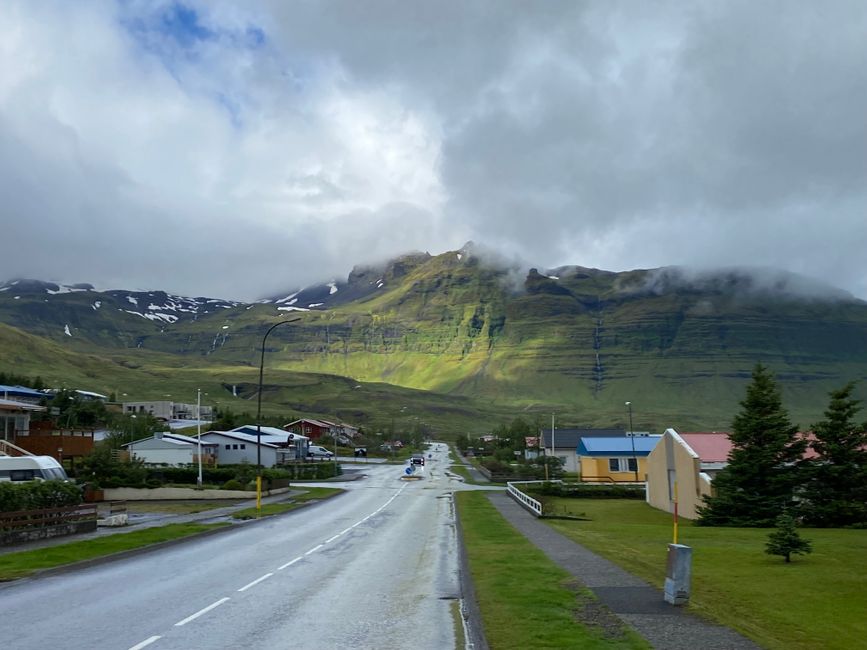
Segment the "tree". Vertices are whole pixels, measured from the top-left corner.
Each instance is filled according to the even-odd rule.
[[[770,555],[779,555],[785,558],[785,562],[789,563],[791,554],[808,554],[812,552],[812,547],[809,541],[801,538],[796,528],[794,517],[785,512],[777,517],[776,522],[777,530],[769,534],[765,552]]]
[[[818,456],[811,463],[811,478],[804,491],[804,520],[811,525],[836,527],[867,522],[867,425],[854,423],[854,418],[860,410],[860,401],[852,398],[855,383],[850,383],[842,388],[831,392],[829,405],[824,414],[825,420],[813,425],[814,438],[810,445]]]
[[[780,393],[773,375],[762,364],[757,364],[752,373],[752,383],[747,387],[746,398],[740,402],[741,411],[733,420],[732,431],[729,435],[733,445],[727,466],[718,473],[713,482],[714,495],[705,499],[705,506],[699,509],[700,518],[698,523],[706,525],[757,526],[772,526],[780,511],[793,507],[793,493],[799,479],[797,471],[808,442],[798,436],[796,426],[792,425],[782,405]]]

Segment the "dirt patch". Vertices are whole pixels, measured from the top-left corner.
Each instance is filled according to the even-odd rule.
[[[576,621],[583,625],[598,631],[602,637],[608,640],[620,640],[626,638],[626,625],[608,607],[596,599],[594,595],[581,583],[577,580],[569,580],[563,583],[565,587],[575,592],[576,596],[576,608],[573,613]]]

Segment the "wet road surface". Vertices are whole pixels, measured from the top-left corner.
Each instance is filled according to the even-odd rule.
[[[460,595],[452,491],[463,486],[445,473],[447,450],[440,444],[421,480],[402,481],[404,467],[386,464],[365,468],[368,478],[346,484],[347,494],[291,514],[232,528],[225,533],[93,567],[21,581],[0,587],[0,635],[4,649],[52,648],[79,649],[104,648],[170,650],[241,648],[273,649],[404,648],[443,650],[455,647],[454,601]]]

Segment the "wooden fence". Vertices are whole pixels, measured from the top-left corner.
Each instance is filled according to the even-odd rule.
[[[80,532],[84,532],[96,529],[98,513],[96,504],[83,504],[76,506],[8,512],[0,513],[0,544],[8,544]]]

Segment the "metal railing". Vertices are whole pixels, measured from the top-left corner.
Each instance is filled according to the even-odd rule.
[[[519,503],[538,517],[542,516],[542,502],[529,496],[516,486],[520,485],[523,486],[534,484],[555,483],[563,484],[561,480],[556,480],[552,481],[529,481],[507,482],[507,490],[508,494]]]

